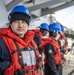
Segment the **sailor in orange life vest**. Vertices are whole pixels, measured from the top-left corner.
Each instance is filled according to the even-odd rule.
[[[59,23],[61,27],[60,37],[57,39],[57,43],[58,42],[60,46],[61,58],[62,59],[61,62],[62,65],[60,65],[60,69],[59,72],[60,70],[59,75],[63,75],[62,72],[63,71],[62,66],[65,62],[65,60],[66,60],[64,56],[65,52],[69,49],[67,48],[68,46],[68,42],[64,33],[64,26],[63,25]]]
[[[34,32],[30,31],[28,31],[28,27],[31,20],[31,17],[29,11],[26,7],[22,5],[17,5],[19,6],[15,6],[10,13],[8,17],[8,18],[10,22],[10,26],[8,28],[4,28],[0,29],[0,75],[41,75],[40,67],[42,66],[42,61],[41,63],[42,59],[41,56],[38,51],[37,49],[38,49],[35,42],[33,40],[34,36]]]
[[[42,48],[39,47],[42,42],[42,38],[44,35],[45,37],[48,32],[49,28],[48,29],[48,24],[46,23],[41,23],[40,26],[36,27],[39,29],[33,29],[32,31],[35,33],[34,40],[36,43],[38,47],[40,54],[42,54]]]
[[[59,65],[61,64],[61,60],[60,49],[59,51],[60,48],[58,42],[56,41],[57,35],[58,37],[60,30],[61,32],[61,28],[60,25],[56,22],[54,22],[50,24],[49,27],[49,37],[46,39],[45,40],[40,46],[41,47],[45,48],[44,49],[45,59],[44,60],[44,64],[45,72],[44,70],[45,75],[59,75],[58,68],[59,70]]]
[[[68,48],[68,42],[66,37],[64,33],[64,26],[61,24],[60,23],[61,29],[60,38],[56,40],[59,42],[61,50],[63,51],[64,54],[68,49],[67,46]]]

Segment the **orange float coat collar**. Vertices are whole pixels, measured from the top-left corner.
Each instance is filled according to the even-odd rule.
[[[32,30],[34,33],[39,35],[40,37],[41,39],[43,35],[40,31],[41,30]]]

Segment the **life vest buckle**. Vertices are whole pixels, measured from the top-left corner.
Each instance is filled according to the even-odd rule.
[[[22,56],[19,56],[19,58],[22,58]]]
[[[31,70],[29,71],[31,72],[35,71],[33,70],[35,69]]]
[[[39,70],[36,68],[31,70],[29,71],[31,72]]]

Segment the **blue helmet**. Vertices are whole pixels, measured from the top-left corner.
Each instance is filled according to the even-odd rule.
[[[43,23],[38,27],[46,30],[49,30],[48,25],[47,23]]]
[[[61,27],[61,31],[64,32],[64,27],[61,23],[60,25]]]
[[[29,16],[30,21],[31,19],[30,12],[29,11],[26,7],[22,5],[17,5],[19,6],[15,6],[10,13],[8,17],[9,21],[11,18],[12,14],[17,13],[22,13],[27,15],[28,16]]]
[[[49,27],[49,31],[52,31],[61,32],[61,27],[59,23],[55,22],[54,22],[50,24]]]

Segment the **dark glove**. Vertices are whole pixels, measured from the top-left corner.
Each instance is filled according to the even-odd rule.
[[[36,64],[36,68],[38,69],[39,68],[39,64],[37,62]]]
[[[68,52],[71,51],[70,47],[69,49],[68,47]]]
[[[38,47],[38,49],[40,53],[41,54],[42,54],[43,48],[42,47]]]
[[[14,73],[14,75],[23,75],[20,70],[16,70]]]
[[[61,50],[61,53],[65,54],[65,52],[63,48],[59,49]]]

